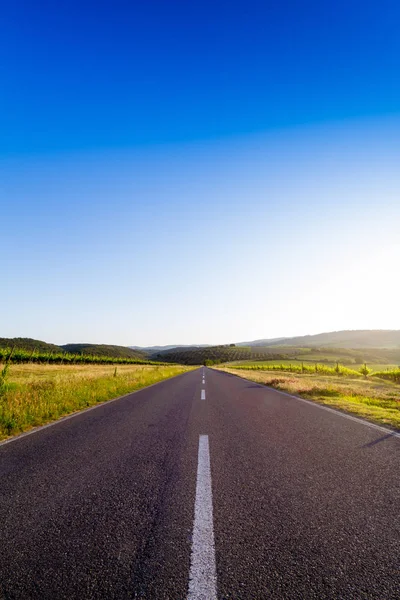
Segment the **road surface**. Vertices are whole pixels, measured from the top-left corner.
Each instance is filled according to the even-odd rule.
[[[198,369],[83,413],[0,446],[0,599],[125,599],[129,598],[185,600],[344,599],[400,599],[400,493],[399,476],[400,438],[385,431],[237,377],[209,369]]]

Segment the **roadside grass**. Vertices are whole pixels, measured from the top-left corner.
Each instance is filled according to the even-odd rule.
[[[90,365],[68,366],[35,364],[12,365],[0,389],[0,440],[55,420],[66,415],[117,397],[185,372],[192,368],[178,365],[159,366],[149,365],[108,365]]]
[[[380,424],[387,425],[396,429],[400,429],[400,385],[379,379],[349,378],[343,376],[337,377],[308,374],[288,373],[284,371],[277,371],[271,372],[259,370],[253,370],[225,367],[213,367],[219,370],[238,375],[249,380],[267,385],[275,388],[367,419]]]

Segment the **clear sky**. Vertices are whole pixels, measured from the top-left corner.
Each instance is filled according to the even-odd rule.
[[[0,88],[0,337],[33,337],[55,343],[84,342],[141,345],[184,343],[221,343],[344,329],[400,329],[399,295],[400,231],[400,6],[397,1],[211,2],[23,2],[18,0],[3,7],[0,48],[3,59]]]

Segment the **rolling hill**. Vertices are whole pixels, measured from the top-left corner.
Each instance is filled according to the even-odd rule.
[[[162,352],[171,350],[201,348],[209,347],[211,345],[207,344],[198,345],[192,344],[187,345],[175,345],[153,346],[144,347],[138,346],[129,346],[129,348],[147,353],[148,354],[153,354],[158,352]]]
[[[250,346],[282,346],[323,347],[348,348],[382,348],[393,349],[400,348],[400,330],[342,330],[344,331],[329,332],[313,335],[308,335],[288,338],[257,340],[253,342],[246,342]]]
[[[149,359],[156,361],[161,361],[177,363],[189,365],[208,364],[215,364],[240,360],[269,360],[274,359],[278,360],[287,358],[287,355],[279,349],[271,348],[245,347],[241,347],[233,345],[228,345],[224,346],[216,346],[200,348],[196,347],[186,349],[177,347],[166,351],[150,354]]]
[[[192,348],[177,347],[162,351],[158,351],[149,354],[152,360],[160,360],[191,365],[202,364],[215,364],[227,362],[253,360],[306,360],[307,354],[311,351],[323,360],[328,360],[327,355],[332,361],[336,355],[340,360],[350,364],[364,362],[398,363],[400,359],[400,331],[392,330],[348,330],[344,331],[334,332],[288,338],[281,338],[258,340],[251,342],[235,344]]]
[[[77,344],[72,343],[60,346],[62,350],[73,354],[86,354],[96,356],[104,356],[116,358],[128,358],[145,359],[148,357],[147,353],[138,350],[134,350],[128,347],[113,345],[83,343]]]
[[[54,353],[68,352],[74,354],[118,358],[126,358],[180,363],[189,365],[206,364],[250,360],[281,360],[301,358],[308,352],[333,353],[337,350],[341,350],[341,354],[350,361],[360,362],[364,361],[377,362],[391,361],[397,364],[400,358],[400,330],[346,330],[288,338],[262,339],[234,344],[211,346],[204,345],[156,346],[144,348],[102,344],[74,343],[59,346],[42,341],[29,338],[0,338],[0,348],[16,348]]]
[[[147,353],[137,350],[130,349],[132,348],[115,345],[92,344],[88,343],[84,344],[68,344],[60,346],[43,341],[29,338],[0,338],[0,348],[11,348],[22,349],[28,351],[56,353],[61,353],[65,352],[75,354],[81,354],[114,358],[148,359]]]
[[[18,349],[42,351],[55,352],[63,352],[62,347],[39,340],[28,338],[0,338],[0,348],[12,348],[14,347]]]

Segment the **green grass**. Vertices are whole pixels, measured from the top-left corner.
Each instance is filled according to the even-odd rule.
[[[380,377],[355,377],[312,374],[289,373],[285,371],[278,371],[243,369],[236,367],[223,366],[218,369],[241,376],[247,379],[273,387],[364,418],[380,424],[387,425],[396,429],[400,429],[400,378],[399,383],[384,380]]]
[[[66,415],[125,394],[187,371],[188,367],[173,365],[164,366],[154,365],[129,366],[125,365],[118,366],[86,365],[72,366],[24,364],[10,366],[9,371],[0,383],[0,440],[15,435],[36,426],[44,424]]]

